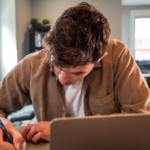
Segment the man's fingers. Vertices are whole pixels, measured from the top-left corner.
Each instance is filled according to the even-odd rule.
[[[19,137],[12,138],[14,139],[13,143],[15,148],[18,150],[19,150],[22,144],[23,137],[21,136],[17,136]]]
[[[28,132],[30,131],[31,125],[29,124],[25,126],[25,127],[21,132],[22,135],[25,140],[27,137]]]
[[[19,150],[22,144],[23,140],[23,136],[18,132],[13,132],[13,134],[10,133],[13,139],[13,143],[15,148],[18,150]]]
[[[1,128],[0,129],[0,142],[4,141],[3,140],[3,132]]]
[[[7,142],[0,142],[0,150],[15,150],[14,146],[11,144]]]
[[[37,143],[38,140],[42,139],[46,140],[46,136],[43,132],[39,132],[33,136],[32,141],[33,143]]]
[[[31,141],[33,138],[35,142],[37,141],[36,138],[37,136],[37,139],[41,138],[47,141],[51,140],[50,139],[50,135],[49,137],[50,133],[50,121],[45,122],[47,121],[43,122],[41,122],[34,124],[30,124],[25,127],[22,132],[21,132],[25,140],[26,139],[27,139]]]
[[[27,140],[31,141],[33,136],[38,132],[36,131],[35,127],[31,127],[26,137],[27,139]]]

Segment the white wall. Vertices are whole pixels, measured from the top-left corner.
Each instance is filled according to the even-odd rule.
[[[1,7],[2,3],[1,5],[1,0],[0,1],[0,83],[2,79],[2,72],[1,74],[2,70],[2,65],[1,62],[2,64],[1,59],[1,13],[2,15],[1,9],[2,11]]]
[[[0,9],[2,15],[1,17],[2,27],[3,27],[7,28],[8,34],[6,38],[6,33],[4,34],[5,31],[2,32],[2,35],[4,35],[4,38],[10,41],[6,43],[6,42],[2,44],[0,43],[2,47],[2,49],[6,49],[7,50],[1,52],[0,64],[1,68],[0,73],[0,80],[13,68],[15,64],[23,58],[29,51],[29,25],[30,19],[34,17],[39,19],[40,22],[44,19],[46,18],[50,20],[52,25],[57,18],[63,11],[69,7],[74,6],[83,1],[84,0],[29,0],[0,0],[1,5],[2,9]],[[112,32],[111,38],[115,38],[121,40],[121,19],[122,11],[121,0],[87,0],[85,1],[93,5],[105,15],[109,22]]]
[[[1,20],[0,25],[1,29],[1,56],[0,60],[1,70],[0,75],[1,73],[1,77],[0,82],[4,76],[16,65],[17,61],[17,55],[16,38],[16,22],[15,5],[15,0],[2,0],[0,1],[1,9],[0,13],[1,15]]]
[[[132,6],[135,5],[133,6],[137,5],[135,6],[140,5],[150,5],[150,0],[122,0],[122,5],[125,6]]]
[[[32,13],[31,10],[32,4],[31,0],[16,0],[16,21],[17,37],[17,47],[18,57],[18,61],[20,61],[25,55],[29,53],[29,25]]]
[[[40,22],[44,19],[46,18],[50,20],[51,24],[51,26],[54,22],[63,11],[69,7],[74,6],[83,1],[83,0],[44,0],[32,0],[33,3],[32,8],[33,14],[32,16],[39,19]],[[112,31],[112,36],[110,37],[115,38],[121,40],[121,23],[122,11],[121,0],[87,0],[85,1],[93,5],[105,15],[108,20]]]

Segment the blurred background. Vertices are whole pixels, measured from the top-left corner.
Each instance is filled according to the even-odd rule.
[[[83,1],[81,0],[32,0],[0,0],[0,81],[2,81],[3,77],[26,55],[34,51],[42,49],[41,40],[45,34],[50,28],[59,15],[67,8],[76,5]],[[149,76],[150,72],[150,0],[89,0],[85,1],[93,5],[105,15],[109,22],[112,32],[111,37],[122,41],[126,43],[131,53],[140,67],[142,72],[145,76]],[[45,24],[42,23],[45,21]]]

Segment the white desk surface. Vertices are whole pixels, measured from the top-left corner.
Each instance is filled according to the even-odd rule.
[[[35,144],[29,143],[27,141],[25,150],[50,150],[50,143],[48,142],[39,143]]]

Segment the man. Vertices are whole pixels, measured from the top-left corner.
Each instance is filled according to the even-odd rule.
[[[22,143],[23,137],[36,143],[40,139],[50,140],[50,121],[54,118],[58,117],[81,116],[96,115],[98,114],[103,115],[117,113],[150,113],[150,93],[147,85],[138,67],[125,44],[117,40],[110,39],[110,28],[107,19],[98,11],[92,6],[87,3],[83,2],[64,11],[56,21],[44,39],[44,45],[45,49],[27,56],[6,76],[0,86],[0,108],[1,118],[9,132],[13,138],[15,148],[18,149]],[[31,125],[27,125],[22,132],[22,136],[11,123],[5,118],[8,114],[22,108],[25,103],[29,98],[31,98],[38,123]],[[0,149],[14,149],[11,144],[5,142],[2,137],[3,137],[2,131],[0,129]]]

